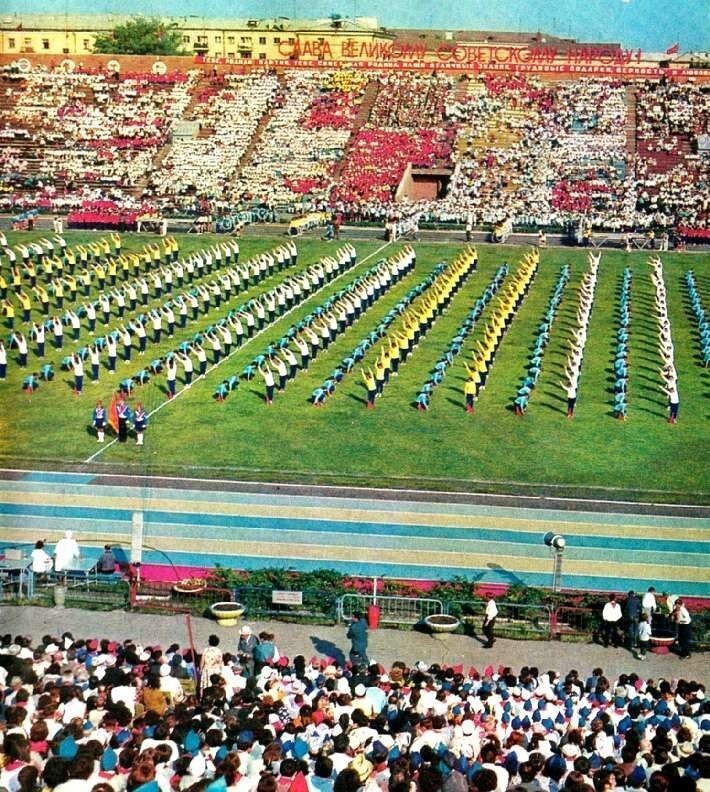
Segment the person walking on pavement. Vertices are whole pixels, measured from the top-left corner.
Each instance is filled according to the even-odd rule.
[[[681,598],[677,598],[675,604],[673,619],[678,627],[678,650],[680,658],[685,659],[690,658],[691,620],[690,615]]]
[[[490,594],[486,605],[483,624],[482,628],[487,642],[482,648],[491,648],[495,642],[494,628],[498,613],[497,605],[493,596]]]
[[[637,630],[638,653],[637,657],[641,660],[646,660],[651,637],[651,627],[646,614],[641,612]]]
[[[357,611],[353,613],[352,620],[347,632],[347,638],[351,640],[350,659],[354,667],[368,666],[367,648],[368,640],[367,625],[361,612]]]
[[[639,630],[639,620],[641,612],[641,601],[635,591],[632,590],[628,593],[625,605],[626,632],[627,644],[627,648],[632,652],[636,647],[638,642]]]

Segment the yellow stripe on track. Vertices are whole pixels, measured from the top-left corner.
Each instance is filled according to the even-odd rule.
[[[333,507],[278,505],[126,496],[99,496],[84,494],[42,493],[6,493],[0,497],[0,502],[23,505],[62,506],[115,509],[138,511],[151,510],[190,514],[211,514],[262,518],[318,520],[339,522],[399,524],[420,526],[451,527],[474,530],[480,528],[524,532],[536,535],[550,527],[549,516],[517,518],[474,514],[449,514],[437,512],[412,512]],[[592,522],[554,521],[554,530],[571,536],[586,535],[633,538],[642,540],[657,539],[691,541],[707,541],[710,534],[710,527],[683,526],[681,536],[677,527],[630,524],[623,523],[623,515],[614,515],[622,520],[613,524]],[[683,518],[689,521],[696,518]]]

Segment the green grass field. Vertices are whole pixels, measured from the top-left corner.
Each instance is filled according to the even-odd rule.
[[[214,388],[230,374],[238,373],[268,342],[279,338],[286,328],[381,257],[398,249],[397,243],[378,252],[383,242],[356,243],[359,265],[281,319],[152,416],[144,446],[108,444],[90,464],[89,469],[206,477],[330,483],[450,490],[548,493],[669,502],[708,503],[708,472],[710,373],[700,363],[697,328],[689,306],[683,273],[693,267],[706,309],[710,309],[708,254],[662,254],[681,395],[679,424],[666,424],[666,398],[659,388],[655,314],[646,253],[603,252],[574,421],[567,420],[560,381],[568,338],[575,321],[579,281],[586,268],[585,251],[557,249],[543,250],[537,278],[505,337],[473,416],[463,410],[464,352],[449,369],[443,383],[435,390],[429,413],[414,409],[415,396],[465,315],[501,263],[508,262],[513,272],[525,251],[519,247],[479,247],[479,265],[377,403],[376,410],[364,410],[364,390],[358,370],[347,376],[321,410],[310,405],[310,393],[401,297],[440,261],[451,261],[462,246],[454,244],[416,244],[417,269],[385,295],[267,407],[261,378],[242,383],[222,404],[213,399]],[[100,449],[89,427],[96,397],[108,402],[118,382],[228,312],[224,304],[157,347],[125,366],[120,359],[115,376],[102,367],[100,384],[87,383],[82,397],[72,395],[72,374],[60,370],[61,357],[91,341],[85,323],[78,345],[66,334],[63,352],[54,352],[48,339],[46,360],[53,361],[58,375],[28,398],[21,389],[22,376],[41,365],[31,351],[28,371],[20,371],[12,353],[6,382],[0,383],[0,464],[6,467],[59,469],[84,463]],[[551,332],[540,378],[524,418],[513,415],[512,402],[524,374],[533,338],[561,268],[567,262],[573,270]],[[627,264],[633,268],[628,421],[613,419],[612,367],[622,270]],[[133,393],[152,412],[166,400],[164,375]],[[301,239],[298,270],[306,266],[338,244]],[[229,308],[272,287],[285,276],[279,273],[232,299]],[[245,239],[240,241],[242,260],[283,240]],[[181,254],[212,242],[212,237],[181,236]],[[124,249],[140,248],[150,237],[125,236]],[[469,350],[483,329],[489,307],[463,349]],[[88,238],[88,233],[66,233],[70,245]],[[22,241],[43,236],[37,232],[20,236]]]

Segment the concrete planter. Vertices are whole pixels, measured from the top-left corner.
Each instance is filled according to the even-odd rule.
[[[60,608],[64,608],[65,606],[66,594],[67,590],[65,585],[57,583],[54,587],[54,599],[55,607]]]
[[[441,614],[427,616],[424,620],[424,623],[429,630],[434,633],[453,633],[460,625],[460,620],[453,616]]]
[[[220,626],[227,627],[236,626],[245,609],[241,603],[231,602],[217,602],[210,606],[210,612]]]

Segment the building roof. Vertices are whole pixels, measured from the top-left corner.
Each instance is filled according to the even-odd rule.
[[[157,17],[165,24],[175,24],[182,29],[186,28],[208,30],[267,30],[335,32],[339,30],[349,32],[375,32],[379,30],[376,17],[358,17],[354,20],[342,18],[333,19],[329,18],[301,20],[284,17],[260,19],[248,18],[215,18],[192,15],[191,16]],[[137,15],[113,14],[16,14],[0,15],[0,30],[59,30],[106,31],[132,20]]]
[[[390,29],[389,32],[395,35],[397,43],[424,46],[428,49],[435,49],[443,44],[449,44],[453,45],[459,42],[483,44],[509,44],[521,46],[553,46],[562,51],[577,47],[589,47],[606,48],[614,51],[619,49],[621,45],[617,43],[582,43],[570,38],[561,38],[542,31],[532,32],[494,31],[474,30],[399,29]]]

